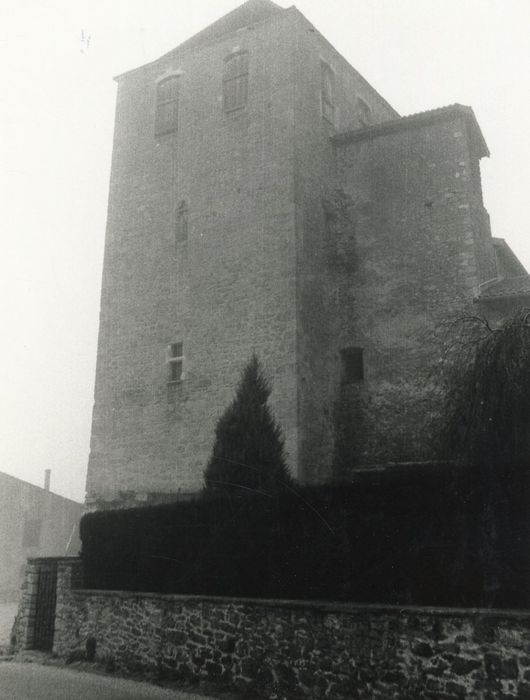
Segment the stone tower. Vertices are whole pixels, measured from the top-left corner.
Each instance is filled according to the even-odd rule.
[[[481,283],[496,277],[494,250],[481,198],[478,159],[488,152],[471,110],[457,106],[402,119],[293,6],[284,10],[269,0],[250,0],[161,58],[119,77],[103,277],[95,399],[87,488],[88,503],[143,501],[200,489],[217,419],[230,400],[244,364],[256,351],[273,383],[272,408],[284,431],[290,467],[300,481],[318,481],[329,475],[338,440],[337,413],[352,411],[351,386],[361,397],[364,426],[355,461],[367,464],[391,458],[399,442],[399,458],[415,458],[418,440],[406,437],[416,421],[417,391],[407,383],[412,376],[420,394],[429,345],[418,338],[446,310],[475,297]],[[405,396],[405,419],[394,407]]]

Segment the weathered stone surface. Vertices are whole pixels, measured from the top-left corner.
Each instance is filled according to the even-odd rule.
[[[468,689],[465,685],[453,682],[454,681],[449,681],[446,685],[446,691],[453,694],[457,697],[467,697],[468,693]]]
[[[530,700],[530,684],[526,683],[523,683],[519,684],[519,689],[518,691],[520,700]]]
[[[431,645],[425,642],[419,642],[414,645],[411,652],[415,655],[423,657],[428,658],[432,657],[434,655],[434,651]]]
[[[484,659],[486,671],[489,678],[497,678],[514,679],[518,677],[518,666],[516,658],[504,658],[501,654],[495,653],[486,653]]]
[[[495,624],[490,621],[486,620],[481,620],[476,626],[474,631],[473,638],[475,642],[480,643],[484,643],[493,642],[495,638]]]
[[[482,661],[477,659],[471,659],[460,657],[456,657],[453,661],[451,665],[452,671],[458,675],[466,675],[470,673],[474,670],[482,666]]]
[[[180,631],[168,631],[167,635],[168,641],[174,644],[179,645],[184,644],[188,638],[186,634]]]

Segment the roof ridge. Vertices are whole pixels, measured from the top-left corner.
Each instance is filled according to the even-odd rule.
[[[173,48],[151,61],[116,75],[115,80],[141,69],[149,65],[153,65],[175,54],[195,48],[207,42],[217,40],[223,36],[234,32],[240,29],[269,20],[291,8],[284,8],[270,0],[246,0],[246,1],[212,22]]]

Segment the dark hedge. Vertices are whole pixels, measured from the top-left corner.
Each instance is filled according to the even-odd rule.
[[[529,524],[526,516],[529,490],[524,479],[517,484],[450,465],[395,469],[359,475],[354,483],[316,487],[294,487],[290,493],[275,496],[215,497],[127,510],[101,511],[85,515],[80,523],[86,588],[269,598],[319,599],[396,604],[522,607],[529,605]]]

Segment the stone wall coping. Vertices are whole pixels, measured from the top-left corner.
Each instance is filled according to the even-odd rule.
[[[171,594],[131,591],[118,591],[91,589],[73,589],[69,592],[76,597],[113,597],[125,599],[140,598],[149,600],[153,599],[186,603],[198,603],[253,606],[257,607],[276,608],[319,611],[323,613],[394,615],[430,615],[440,617],[471,617],[500,618],[530,620],[530,609],[471,608],[461,608],[430,606],[406,606],[360,603],[345,603],[326,601],[308,600],[263,599],[255,598],[221,597],[201,595]]]
[[[74,563],[77,562],[81,562],[80,557],[74,556],[51,556],[49,557],[30,557],[26,560],[29,564],[52,562],[70,562]]]

